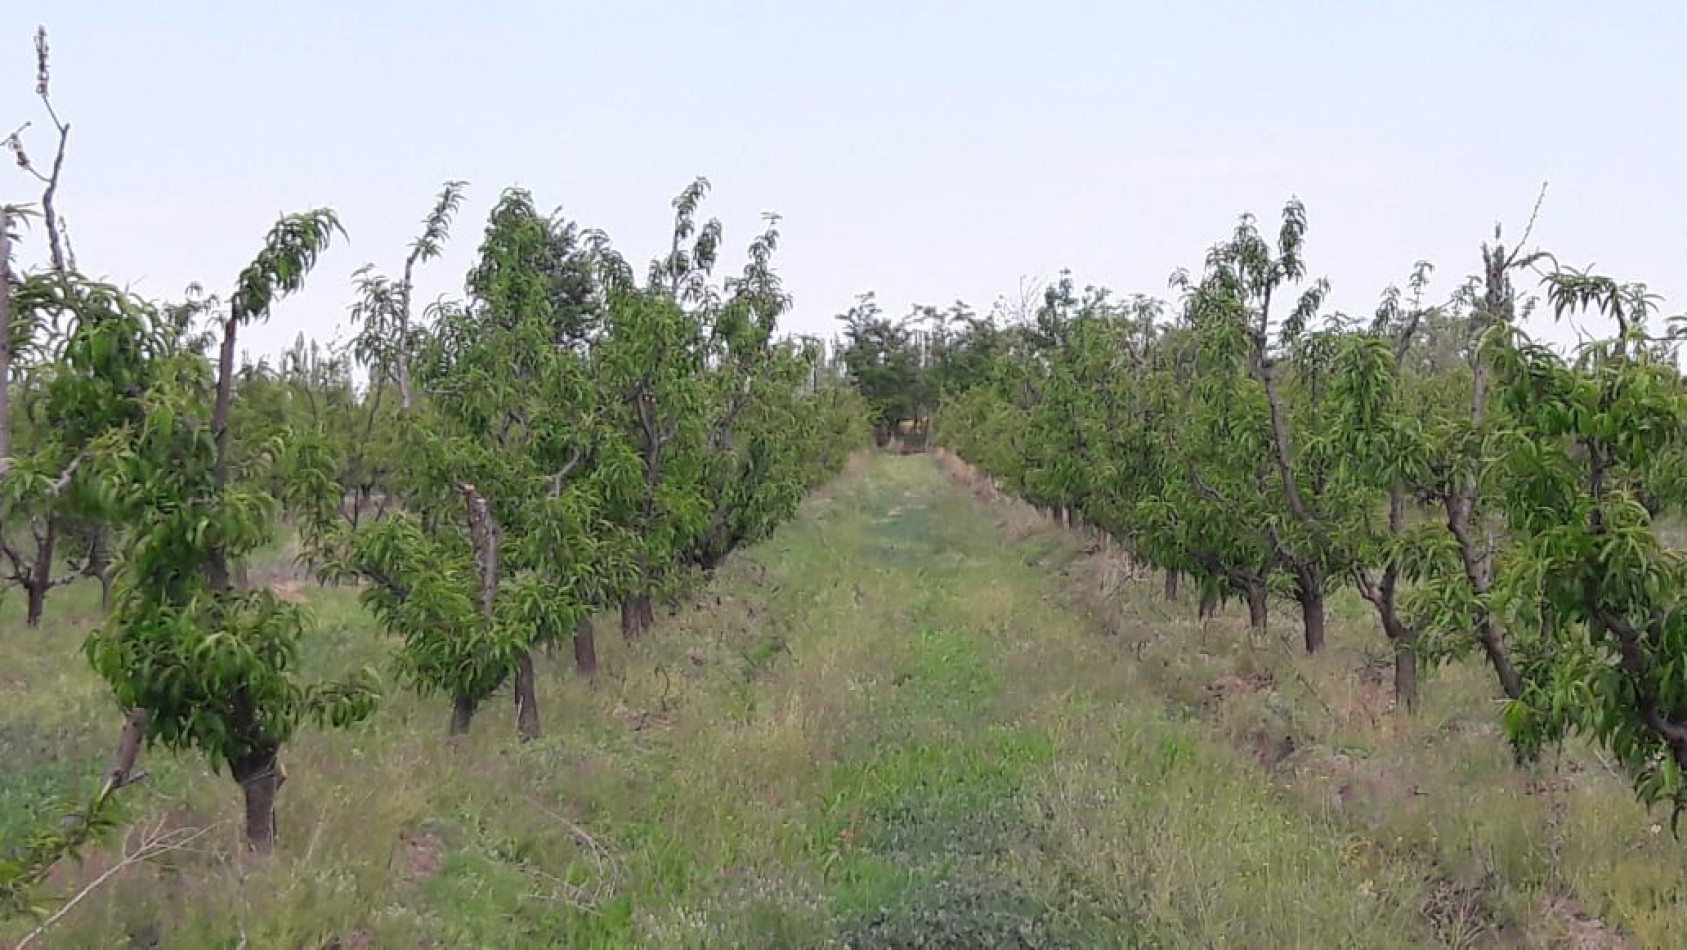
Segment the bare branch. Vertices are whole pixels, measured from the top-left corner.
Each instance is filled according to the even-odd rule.
[[[595,883],[572,884],[531,866],[525,868],[530,872],[549,881],[554,892],[550,895],[529,895],[536,899],[559,900],[577,909],[588,912],[594,912],[602,900],[611,893],[618,874],[617,863],[613,854],[584,828],[548,807],[533,796],[527,796],[528,802],[541,813],[565,827],[590,859],[596,871]]]
[[[162,818],[140,829],[138,836],[133,832],[125,842],[121,858],[65,902],[62,906],[16,944],[16,950],[25,950],[68,914],[86,898],[101,888],[117,875],[130,867],[188,847],[217,828],[217,824],[195,827],[166,829],[167,820]]]
[[[1548,188],[1549,182],[1543,181],[1531,214],[1521,238],[1505,263],[1508,268],[1518,262],[1531,236],[1542,209]]]
[[[42,204],[53,268],[61,277],[69,274],[71,267],[65,251],[65,232],[56,212],[56,199],[66,155],[70,126],[59,117],[50,97],[49,47],[45,27],[39,27],[35,36],[37,63],[36,93],[44,105],[58,135],[56,148],[50,172],[45,175],[35,168],[23,146],[21,134],[28,126],[27,122],[6,139],[6,146],[12,150],[17,164],[45,185]]]

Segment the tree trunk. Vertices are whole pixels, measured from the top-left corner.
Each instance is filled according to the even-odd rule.
[[[1417,655],[1415,649],[1415,636],[1404,635],[1397,639],[1391,638],[1394,650],[1394,684],[1397,706],[1409,713],[1415,713],[1418,705],[1418,670]]]
[[[597,668],[597,659],[595,649],[595,630],[590,616],[581,619],[577,626],[573,639],[574,655],[577,671],[582,674],[589,676],[595,675]]]
[[[1325,599],[1322,592],[1315,589],[1301,592],[1298,598],[1302,609],[1303,619],[1304,648],[1309,655],[1315,654],[1323,649],[1325,641]]]
[[[1418,628],[1402,622],[1397,611],[1398,566],[1391,563],[1383,572],[1379,583],[1372,583],[1368,573],[1360,572],[1359,592],[1376,607],[1385,635],[1394,653],[1394,681],[1396,709],[1411,713],[1416,711],[1418,696],[1418,661],[1415,648],[1419,635]],[[1396,490],[1391,513],[1390,534],[1398,538],[1404,523],[1404,494]]]
[[[1267,629],[1268,617],[1268,591],[1264,581],[1247,583],[1246,590],[1250,629],[1263,632]]]
[[[109,532],[105,527],[95,527],[95,537],[91,540],[86,573],[97,579],[100,585],[100,606],[102,613],[109,612],[113,580],[113,571],[111,561]]]
[[[460,488],[466,503],[470,540],[479,574],[479,603],[481,618],[489,631],[493,627],[499,580],[500,530],[491,513],[489,503],[472,484],[465,483]],[[455,702],[449,735],[454,738],[466,734],[475,711],[474,703],[464,696],[458,696]],[[518,682],[516,699],[520,716],[521,693]],[[531,663],[529,654],[523,648],[521,658]]]
[[[476,703],[466,696],[456,696],[453,702],[453,707],[448,730],[448,736],[455,739],[468,734],[476,711]]]
[[[649,603],[649,597],[639,594],[621,602],[621,636],[629,643],[638,643],[639,638],[644,635],[644,628],[649,625],[646,619],[646,607]]]
[[[1174,569],[1166,569],[1164,573],[1164,598],[1169,601],[1175,601],[1178,596],[1180,581],[1180,572]]]
[[[1198,607],[1198,619],[1205,620],[1216,615],[1220,599],[1217,591],[1208,589],[1202,591]]]
[[[1296,598],[1301,607],[1303,618],[1304,647],[1309,655],[1318,653],[1323,647],[1325,640],[1325,597],[1322,587],[1322,580],[1315,568],[1305,568],[1297,573]]]
[[[39,627],[44,611],[44,604],[47,592],[46,586],[39,583],[33,577],[25,587],[26,597],[26,625],[31,628]]]
[[[49,517],[44,528],[36,537],[36,548],[35,559],[25,586],[26,594],[26,625],[32,628],[38,627],[43,616],[45,599],[52,584],[51,574],[55,555],[58,524],[55,519]]]
[[[1491,618],[1484,613],[1478,624],[1478,638],[1483,650],[1495,672],[1504,693],[1508,698],[1515,699],[1521,697],[1523,689],[1520,675],[1510,660],[1508,651],[1498,631],[1494,626]]]
[[[277,795],[283,776],[279,767],[278,746],[268,746],[240,759],[229,763],[232,775],[242,788],[245,807],[245,833],[249,850],[261,856],[273,853],[276,834],[275,806]]]
[[[517,732],[521,741],[532,741],[540,736],[540,721],[537,702],[534,664],[530,651],[524,650],[518,655],[515,688],[517,707]]]

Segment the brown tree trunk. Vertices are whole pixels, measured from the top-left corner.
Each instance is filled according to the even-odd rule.
[[[47,588],[32,577],[30,581],[25,587],[26,597],[26,625],[31,628],[39,627],[44,611],[44,603],[46,598]]]
[[[1175,601],[1178,596],[1180,581],[1180,572],[1173,569],[1166,569],[1164,573],[1164,597],[1169,601]]]
[[[1491,618],[1484,614],[1478,625],[1478,637],[1485,654],[1494,670],[1504,693],[1508,698],[1515,699],[1521,697],[1523,689],[1520,675],[1510,659],[1509,654],[1499,632],[1494,626]]]
[[[1418,698],[1418,661],[1415,648],[1419,635],[1417,628],[1401,621],[1397,609],[1398,565],[1390,564],[1383,572],[1379,582],[1374,583],[1367,572],[1360,571],[1358,588],[1361,595],[1375,606],[1385,635],[1394,653],[1394,681],[1396,709],[1411,713],[1416,711]],[[1404,494],[1396,490],[1391,515],[1391,534],[1397,538],[1404,523]]]
[[[515,688],[517,707],[517,732],[521,741],[532,741],[540,736],[540,721],[537,702],[534,664],[530,651],[524,650],[518,655]]]
[[[1468,482],[1446,502],[1447,525],[1457,544],[1469,589],[1480,600],[1486,598],[1491,588],[1491,559],[1475,535],[1475,526],[1472,512],[1475,489]],[[1521,696],[1522,685],[1520,676],[1511,662],[1506,644],[1490,613],[1484,608],[1479,611],[1475,624],[1475,635],[1496,675],[1506,696],[1515,699]]]
[[[621,627],[624,638],[629,643],[639,641],[649,624],[651,617],[648,595],[635,595],[627,598],[621,605]]]
[[[452,712],[448,729],[448,736],[454,739],[467,735],[471,727],[473,718],[476,712],[476,705],[473,700],[465,696],[458,696],[454,698]]]
[[[1268,622],[1268,591],[1264,581],[1251,582],[1246,585],[1246,593],[1249,615],[1250,628],[1256,631],[1266,631]]]
[[[279,767],[278,747],[271,746],[229,763],[232,775],[242,788],[245,808],[244,828],[249,850],[261,856],[273,853],[276,834],[275,805],[283,775]]]
[[[574,655],[577,671],[582,674],[589,676],[595,675],[597,668],[597,659],[595,649],[595,633],[592,620],[589,616],[582,619],[577,626],[573,639]]]
[[[26,594],[26,625],[32,628],[38,627],[43,616],[45,599],[52,584],[51,574],[56,550],[57,526],[56,519],[48,518],[44,530],[37,534],[35,560],[25,586]]]
[[[1397,639],[1391,638],[1394,650],[1394,687],[1398,707],[1410,713],[1415,713],[1418,705],[1418,669],[1417,656],[1414,646],[1415,636],[1405,635]]]
[[[1325,642],[1325,604],[1323,592],[1314,590],[1302,593],[1299,598],[1303,616],[1303,637],[1305,650],[1310,655],[1315,654],[1323,649]]]
[[[1318,653],[1323,647],[1325,640],[1325,597],[1318,572],[1313,568],[1303,568],[1297,575],[1296,598],[1301,607],[1303,618],[1304,647],[1309,655]]]

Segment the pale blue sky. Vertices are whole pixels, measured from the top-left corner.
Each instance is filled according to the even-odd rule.
[[[734,257],[769,210],[785,215],[781,268],[796,301],[791,329],[826,333],[857,291],[876,290],[888,311],[963,298],[981,308],[1026,277],[1072,267],[1081,281],[1161,294],[1174,266],[1193,265],[1244,209],[1271,218],[1292,193],[1309,205],[1311,270],[1333,280],[1336,306],[1368,313],[1380,289],[1425,257],[1440,266],[1440,289],[1471,270],[1496,218],[1518,233],[1544,179],[1552,183],[1536,238],[1566,261],[1652,284],[1675,313],[1687,305],[1687,2],[1175,2],[537,3],[342,2],[118,4],[57,0],[0,0],[0,133],[40,113],[33,99],[32,27],[44,21],[53,36],[56,103],[75,128],[61,199],[84,268],[157,296],[175,296],[192,279],[223,290],[280,212],[327,204],[338,210],[351,237],[322,262],[308,289],[247,340],[253,351],[276,351],[300,330],[326,339],[344,326],[351,271],[368,261],[396,273],[417,222],[445,178],[468,179],[471,195],[448,253],[419,276],[420,298],[457,293],[492,199],[510,183],[611,236],[635,262],[656,254],[667,233],[670,198],[696,174],[708,175]],[[12,168],[0,168],[0,202],[34,201],[38,189]],[[39,120],[28,139],[38,158],[50,149]]]

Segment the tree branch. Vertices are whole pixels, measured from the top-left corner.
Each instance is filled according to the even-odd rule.
[[[410,593],[407,587],[393,579],[383,571],[372,564],[364,563],[358,565],[357,571],[368,579],[386,590],[399,600],[406,600]]]
[[[487,501],[476,489],[474,485],[465,483],[460,487],[467,503],[470,538],[480,573],[480,604],[483,621],[491,623],[498,583],[499,542],[497,525],[491,515]]]
[[[549,498],[554,499],[560,496],[565,479],[583,460],[585,456],[585,450],[577,448],[566,464],[549,478],[550,486],[548,493]]]
[[[31,572],[22,559],[21,554],[0,535],[0,553],[4,554],[11,563],[13,572],[12,579],[21,584],[27,583]]]
[[[1615,612],[1596,605],[1591,605],[1597,622],[1614,635],[1618,642],[1620,665],[1631,681],[1639,709],[1645,722],[1670,748],[1678,763],[1687,764],[1687,727],[1666,717],[1655,691],[1647,681],[1648,663],[1640,648],[1641,633]]]
[[[216,828],[215,824],[194,828],[178,828],[166,830],[166,819],[159,819],[144,829],[137,840],[133,834],[126,840],[120,860],[101,873],[66,901],[62,906],[16,944],[16,950],[25,950],[83,901],[118,874],[132,866],[187,847]]]
[[[1288,506],[1296,519],[1309,529],[1316,528],[1316,521],[1301,496],[1293,469],[1289,430],[1275,378],[1275,362],[1261,351],[1258,356],[1257,375],[1267,394],[1274,449],[1274,457]]]

